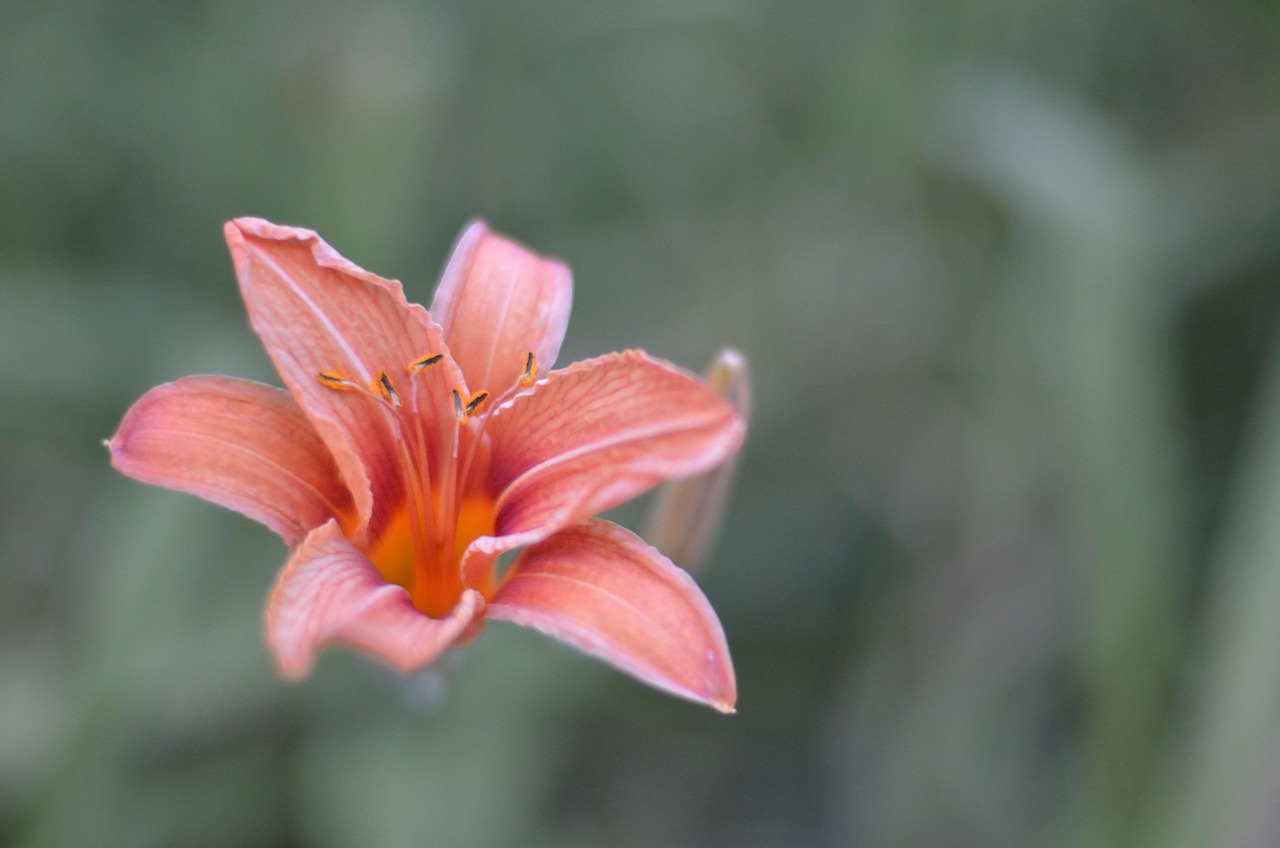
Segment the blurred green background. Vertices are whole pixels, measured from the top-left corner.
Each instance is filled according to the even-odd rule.
[[[0,844],[23,846],[1268,846],[1280,840],[1280,348],[1280,7],[1264,0],[805,0],[801,2],[143,2],[139,0],[7,0],[0,9]],[[569,262],[576,272],[576,305],[562,363],[633,345],[699,369],[723,343],[738,346],[752,362],[756,411],[724,537],[701,581],[724,622],[738,667],[740,714],[729,718],[668,698],[535,635],[498,622],[474,645],[408,682],[335,651],[298,687],[277,681],[260,638],[259,613],[285,549],[267,530],[195,499],[143,486],[111,472],[101,446],[131,401],[155,383],[197,372],[275,379],[242,313],[219,225],[246,213],[315,229],[347,256],[427,302],[453,237],[472,215]]]

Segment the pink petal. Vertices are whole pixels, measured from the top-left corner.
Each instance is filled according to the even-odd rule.
[[[519,244],[491,232],[485,224],[477,221],[468,226],[461,236],[445,269],[429,312],[443,326],[450,351],[461,368],[471,391],[488,390],[496,396],[516,384],[523,374],[528,352],[535,353],[540,371],[549,371],[557,357],[567,324],[572,300],[572,278],[568,267],[557,261],[540,257]]]
[[[278,226],[258,219],[244,218],[227,223],[225,233],[251,322],[284,381],[336,458],[337,464],[352,491],[361,522],[380,524],[403,499],[401,446],[408,440],[398,433],[387,405],[366,391],[337,392],[320,384],[317,374],[328,370],[368,387],[380,371],[386,371],[406,405],[422,412],[428,422],[443,414],[452,422],[451,393],[462,377],[449,356],[437,366],[410,380],[405,371],[407,364],[427,355],[446,353],[441,330],[420,306],[407,304],[399,283],[375,276],[350,263],[309,230]],[[434,454],[440,452],[453,431],[448,427],[429,427],[441,441],[427,447]]]
[[[511,538],[481,543],[484,549],[495,550],[536,541],[559,529],[624,502],[666,479],[691,475],[715,466],[738,449],[745,425],[728,404],[691,375],[635,350],[582,362],[552,374],[533,393],[516,398],[510,406],[496,411],[486,429],[492,440],[491,489],[500,494],[496,505],[498,534]]]
[[[731,713],[737,698],[734,674],[723,630],[710,604],[689,575],[629,531],[609,522],[592,519],[560,532],[526,550],[512,566],[507,579],[487,608],[487,615],[537,629],[574,646],[659,689]]]
[[[336,523],[330,522],[314,530],[294,553],[281,574],[269,600],[266,615],[266,637],[282,675],[295,679],[308,675],[321,648],[331,643],[345,644],[376,657],[404,673],[424,667],[468,633],[485,603],[478,592],[467,591],[447,619],[428,618],[414,607],[405,588],[384,581],[374,565],[343,536]]]
[[[341,482],[330,453],[287,391],[248,381],[222,377],[189,377],[151,389],[128,410],[115,436],[107,443],[115,469],[140,481],[184,491],[239,512],[262,523],[281,535],[290,546],[296,545],[308,531],[334,517],[348,522],[354,516],[350,494]]]

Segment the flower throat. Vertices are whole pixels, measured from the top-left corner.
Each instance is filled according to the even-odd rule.
[[[419,410],[417,377],[443,362],[444,354],[435,353],[414,360],[403,367],[410,382],[407,405],[388,372],[379,370],[367,387],[335,370],[321,371],[316,378],[330,390],[349,392],[375,400],[385,413],[399,456],[404,502],[363,550],[387,581],[406,588],[417,610],[433,618],[447,617],[464,593],[460,564],[464,553],[475,539],[495,533],[495,501],[482,482],[484,474],[472,475],[481,445],[490,411],[536,381],[537,363],[534,352],[528,352],[519,379],[494,401],[486,389],[467,394],[456,387],[451,389],[452,414],[429,416],[434,421],[449,421],[448,450],[440,449],[433,468],[428,438],[442,434],[427,432],[428,417]],[[490,585],[475,587],[488,599],[497,587]],[[468,426],[474,419],[479,426]]]

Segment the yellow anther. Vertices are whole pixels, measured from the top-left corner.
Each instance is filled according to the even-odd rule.
[[[380,371],[371,386],[371,390],[382,396],[398,409],[401,405],[401,400],[398,394],[394,388],[389,377],[385,371]]]
[[[338,374],[330,371],[319,372],[317,376],[321,384],[331,389],[342,391],[354,391],[360,388],[357,383]]]
[[[410,363],[407,367],[407,371],[412,374],[421,372],[439,363],[443,359],[443,354],[435,354],[421,358]]]
[[[467,417],[472,416],[483,403],[488,399],[489,395],[488,391],[478,391],[469,399],[465,406],[465,412]]]
[[[458,390],[454,388],[453,397],[455,415],[460,423],[465,421],[473,415],[488,398],[490,394],[486,391],[478,391],[472,395],[464,402]]]
[[[524,368],[523,374],[519,382],[521,387],[527,387],[533,383],[536,378],[537,372],[537,361],[534,352],[528,352]]]

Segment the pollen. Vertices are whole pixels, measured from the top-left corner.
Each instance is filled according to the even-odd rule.
[[[531,385],[536,378],[537,372],[537,360],[533,351],[527,353],[523,374],[519,382],[521,387],[527,387]]]
[[[410,363],[405,369],[412,374],[420,373],[437,364],[442,360],[444,354],[435,354],[421,358]]]
[[[318,372],[318,379],[322,385],[334,390],[341,391],[354,391],[360,388],[359,384],[332,371]]]
[[[466,419],[463,402],[457,389],[454,389],[452,393],[454,406],[455,416],[460,422]]]
[[[380,371],[371,386],[371,390],[380,395],[390,402],[394,407],[399,408],[401,405],[401,400],[392,383],[385,371]]]

